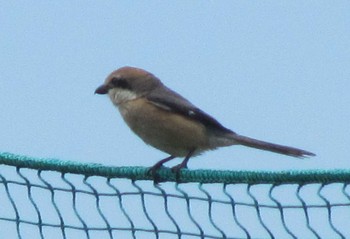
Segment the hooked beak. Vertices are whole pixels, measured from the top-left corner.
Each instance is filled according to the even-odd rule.
[[[107,94],[109,89],[109,88],[108,86],[103,84],[104,85],[99,86],[95,91],[94,93],[97,94]]]

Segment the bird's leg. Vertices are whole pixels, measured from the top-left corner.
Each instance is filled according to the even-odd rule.
[[[163,164],[175,158],[175,156],[170,156],[166,158],[159,161],[155,164],[148,170],[148,174],[152,176],[153,178],[154,176],[154,182],[157,183],[158,181],[156,177],[156,173]]]
[[[194,149],[190,151],[189,152],[182,162],[179,164],[171,168],[172,172],[174,172],[176,175],[176,181],[179,182],[180,170],[183,168],[187,168],[187,164],[189,160],[195,151],[195,149]]]

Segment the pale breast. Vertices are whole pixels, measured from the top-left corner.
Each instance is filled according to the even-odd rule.
[[[164,109],[160,108],[153,104],[149,103],[142,98],[130,101],[129,101],[119,105],[119,109],[124,119],[128,125],[137,135],[143,139],[143,141],[162,151],[174,156],[183,157],[187,155],[190,150],[197,149],[197,154],[208,149],[209,142],[205,126],[185,117]]]

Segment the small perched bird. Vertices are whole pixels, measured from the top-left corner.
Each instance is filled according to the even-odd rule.
[[[167,87],[154,75],[142,69],[126,66],[112,72],[101,86],[96,89],[95,94],[108,94],[112,102],[119,110],[123,118],[129,127],[146,143],[170,155],[170,156],[158,162],[149,170],[153,174],[165,163],[177,157],[184,157],[184,160],[178,165],[172,168],[177,172],[182,168],[187,167],[188,162],[191,157],[196,156],[207,150],[213,150],[219,147],[235,145],[241,145],[295,157],[316,156],[313,153],[296,148],[271,143],[255,139],[240,135],[225,127],[214,118],[195,106],[182,96]]]

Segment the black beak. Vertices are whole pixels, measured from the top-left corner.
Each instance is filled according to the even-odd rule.
[[[97,94],[107,94],[109,89],[110,88],[106,85],[102,85],[100,86],[96,89],[94,93]]]

